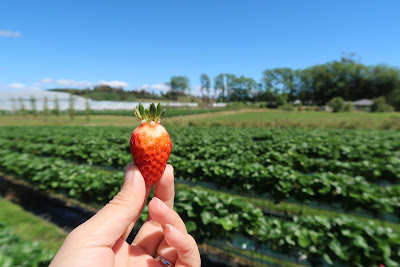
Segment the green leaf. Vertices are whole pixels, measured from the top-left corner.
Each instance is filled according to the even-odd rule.
[[[159,117],[162,111],[162,108],[160,103],[158,103],[157,107],[156,116]]]
[[[159,117],[160,117],[160,120],[162,118],[166,111],[165,108],[161,113]]]
[[[205,224],[207,224],[211,221],[212,215],[211,213],[207,211],[204,211],[201,213],[201,217],[203,224],[207,225]]]
[[[139,111],[141,115],[142,119],[145,114],[145,110],[142,104],[140,102],[139,105]]]
[[[329,255],[325,253],[323,255],[324,260],[329,264],[332,265],[334,264]]]
[[[307,248],[310,244],[310,240],[306,231],[302,231],[299,237],[298,238],[299,245],[303,248]]]
[[[369,248],[369,247],[365,240],[362,236],[358,235],[359,236],[356,236],[353,242],[355,245],[366,250],[370,249]]]
[[[189,221],[185,222],[185,224],[186,228],[189,233],[195,231],[197,228],[197,226],[195,222],[193,221]]]
[[[338,240],[334,239],[329,243],[329,247],[337,256],[343,260],[347,260],[349,259],[349,255],[346,255],[345,252],[342,247]]]
[[[150,106],[150,120],[154,120],[155,118],[156,112],[156,108],[153,102]]]

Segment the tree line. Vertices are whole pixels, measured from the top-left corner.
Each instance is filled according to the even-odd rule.
[[[382,97],[397,110],[400,110],[400,72],[398,68],[382,64],[380,65],[368,66],[359,62],[351,55],[324,64],[316,65],[302,69],[280,68],[267,69],[262,72],[262,78],[256,82],[254,78],[227,73],[221,73],[211,79],[206,73],[200,75],[200,86],[202,97],[213,98],[217,101],[229,102],[233,101],[246,102],[265,102],[268,107],[275,107],[299,100],[306,105],[326,105],[333,97],[340,97],[347,101],[353,101],[361,99],[373,99]],[[134,101],[138,98],[160,100],[165,99],[176,100],[180,97],[190,95],[190,79],[185,76],[171,76],[169,82],[164,83],[170,88],[167,92],[156,93],[143,90],[125,90],[104,85],[97,86],[92,89],[51,89],[55,91],[61,91],[88,97],[97,100],[109,100]]]
[[[313,66],[303,69],[279,68],[267,69],[262,72],[262,78],[258,82],[252,78],[243,76],[237,76],[233,74],[220,74],[213,78],[213,89],[211,86],[211,80],[206,74],[202,74],[200,78],[202,92],[209,96],[212,89],[213,96],[222,101],[245,101],[256,102],[265,101],[271,107],[280,105],[298,100],[305,104],[314,105],[322,105],[327,104],[333,97],[340,97],[347,101],[353,101],[361,99],[374,99],[380,97],[384,97],[388,103],[400,111],[400,69],[386,65],[367,66],[352,59],[344,57],[340,60]],[[171,78],[171,85],[173,80],[177,76]],[[180,86],[181,89],[189,86]]]

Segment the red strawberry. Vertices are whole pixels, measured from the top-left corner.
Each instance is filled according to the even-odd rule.
[[[139,107],[134,108],[134,113],[141,121],[141,125],[136,128],[133,132],[130,141],[130,148],[135,164],[139,169],[145,180],[146,185],[158,182],[162,175],[166,167],[169,156],[171,152],[172,143],[169,135],[165,128],[159,123],[166,110],[162,110],[160,103],[155,107],[154,103],[150,104],[150,109],[144,109],[143,105],[139,103]]]

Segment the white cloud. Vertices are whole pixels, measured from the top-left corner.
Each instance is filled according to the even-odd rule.
[[[13,89],[23,89],[27,88],[27,86],[21,83],[11,83],[13,84],[9,84],[8,88],[9,87]]]
[[[165,83],[162,83],[158,84],[154,84],[152,85],[146,84],[134,87],[135,90],[153,90],[163,92],[165,92],[169,90],[169,88]]]
[[[149,88],[154,89],[162,91],[167,91],[169,90],[169,86],[164,83],[160,83],[162,84],[157,84],[149,86],[151,87]]]
[[[0,84],[0,90],[3,91],[22,92],[20,91],[34,92],[40,90],[40,88],[36,86],[28,85],[20,83],[13,83],[9,84]]]
[[[128,86],[128,83],[127,83],[123,81],[106,81],[102,80],[97,83],[97,84],[102,85],[107,85],[111,87],[118,88],[123,88]]]
[[[97,83],[88,81],[79,81],[67,79],[60,79],[44,78],[39,81],[36,85],[40,86],[44,84],[50,84],[66,86],[81,87],[89,87],[97,85],[107,85],[111,87],[118,87],[116,88],[123,87],[127,87],[128,85],[129,84],[123,81],[109,81],[101,80]]]
[[[20,37],[21,35],[21,33],[20,32],[12,31],[4,30],[0,30],[0,37]]]
[[[43,78],[45,79],[41,79],[36,85],[51,84],[67,86],[82,87],[89,87],[93,85],[94,83],[87,81],[77,81],[73,80],[61,79]]]

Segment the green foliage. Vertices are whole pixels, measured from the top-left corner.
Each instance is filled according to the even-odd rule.
[[[275,91],[279,91],[283,90],[284,93],[288,95],[288,101],[295,101],[298,89],[296,87],[298,86],[295,81],[298,74],[298,71],[293,70],[289,68],[276,68],[274,69],[268,69],[263,72],[262,82],[266,90]],[[282,104],[277,104],[280,105]]]
[[[392,107],[386,102],[386,98],[382,96],[383,97],[380,97],[373,99],[373,103],[371,107],[371,111],[374,112],[388,112],[393,111],[393,107]]]
[[[48,266],[50,262],[54,256],[54,252],[52,252],[42,247],[39,242],[33,242],[26,240],[24,240],[19,236],[9,227],[5,223],[0,222],[0,266],[4,267],[23,266],[31,266],[35,267],[44,266]]]
[[[256,88],[257,84],[255,80],[251,78],[243,76],[237,77],[235,75],[229,74],[225,74],[227,80],[226,85],[227,83],[228,99],[231,101],[246,101],[250,100],[253,93],[252,93]]]
[[[395,212],[400,217],[400,197],[393,191],[393,187],[383,188],[370,183],[386,181],[397,183],[400,178],[400,168],[399,153],[396,148],[400,146],[398,132],[378,132],[372,136],[367,132],[344,132],[320,130],[271,130],[239,129],[235,131],[228,129],[195,128],[196,134],[189,128],[168,128],[174,147],[169,162],[174,165],[178,179],[190,179],[196,182],[205,181],[216,185],[221,188],[250,190],[260,195],[268,193],[276,200],[292,198],[301,201],[305,200],[338,205],[347,210],[361,209],[376,215]],[[0,134],[0,147],[40,155],[53,155],[86,163],[113,166],[119,168],[123,167],[131,160],[127,140],[124,136],[129,136],[130,129],[118,128],[108,131],[104,128],[85,128],[69,127],[45,128],[8,128]],[[235,144],[229,140],[236,140]]]
[[[287,68],[266,69],[263,73],[262,81],[265,93],[269,91],[282,91],[289,95],[289,102],[295,99],[299,99],[305,102],[311,102],[314,104],[322,105],[326,103],[334,97],[339,96],[344,99],[353,101],[366,98],[370,99],[382,96],[389,97],[390,103],[398,109],[400,109],[400,98],[398,93],[400,89],[400,69],[384,65],[368,66],[362,64],[350,58],[343,58],[339,61],[334,61],[319,65],[312,66],[301,70],[294,70]]]
[[[339,112],[343,111],[343,110],[345,106],[345,102],[342,97],[335,97],[333,98],[326,104],[332,108],[333,112]]]
[[[354,107],[351,101],[347,101],[344,106],[343,109],[344,112],[352,112],[354,109]]]
[[[207,94],[209,98],[211,86],[211,82],[209,77],[208,75],[203,73],[200,77],[201,85],[201,91],[204,96],[204,90]]]
[[[397,131],[357,131],[270,129],[196,128],[167,128],[174,143],[170,162],[175,168],[176,178],[212,184],[222,189],[251,193],[278,201],[284,199],[296,200],[305,203],[311,201],[349,210],[366,211],[377,215],[381,214],[400,215],[400,186],[392,185],[384,187],[376,185],[371,182],[383,182],[398,183],[400,176],[400,137]],[[381,263],[394,267],[399,260],[399,234],[379,225],[345,217],[305,216],[288,220],[266,217],[261,211],[240,198],[191,187],[177,191],[175,207],[197,239],[222,239],[229,240],[238,235],[244,236],[285,254],[305,253],[310,258],[323,258],[328,263],[358,266],[376,265]],[[0,130],[0,169],[27,181],[42,190],[59,193],[89,203],[105,203],[116,194],[123,182],[123,172],[107,172],[102,169],[76,164],[70,161],[121,168],[132,160],[128,147],[132,128],[78,127],[5,127]],[[51,155],[59,158],[42,157]]]
[[[175,208],[190,227],[198,241],[209,239],[230,239],[239,234],[268,245],[272,248],[285,253],[302,251],[311,257],[323,257],[329,263],[350,263],[356,266],[364,266],[369,263],[384,263],[388,266],[393,266],[399,260],[400,236],[389,228],[384,228],[371,222],[365,223],[345,217],[332,218],[320,216],[303,217],[288,221],[265,217],[260,209],[229,195],[220,195],[197,189],[178,190],[175,200]],[[60,159],[44,158],[2,150],[0,154],[4,160],[0,163],[2,169],[6,168],[8,172],[12,171],[18,176],[36,185],[43,190],[64,193],[70,197],[88,202],[92,201],[103,203],[112,197],[119,189],[123,181],[123,173],[110,174],[85,166],[75,166]]]
[[[277,108],[283,110],[288,111],[293,111],[295,110],[295,106],[292,104],[285,104],[280,106]]]
[[[189,80],[189,78],[185,76],[173,76],[170,78],[170,82],[169,82],[166,84],[170,86],[170,90],[173,92],[176,92],[185,93],[186,91],[190,91]]]
[[[226,90],[224,80],[225,75],[222,73],[221,73],[215,77],[214,80],[214,93],[216,97],[220,92],[220,98],[223,99],[225,98],[225,92]]]

